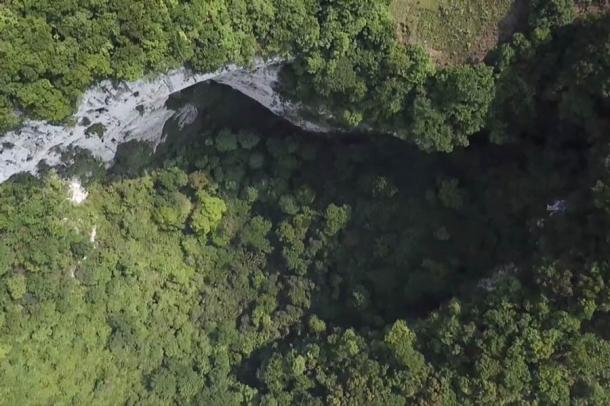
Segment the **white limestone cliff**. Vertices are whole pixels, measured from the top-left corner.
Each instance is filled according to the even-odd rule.
[[[109,165],[112,161],[120,144],[133,140],[146,141],[156,147],[163,139],[163,128],[168,119],[175,117],[180,126],[188,125],[196,119],[198,113],[195,106],[186,105],[176,112],[165,106],[170,95],[191,86],[211,79],[230,86],[256,100],[275,113],[311,130],[322,130],[318,127],[299,120],[294,106],[281,101],[275,89],[281,61],[273,60],[268,62],[257,61],[252,69],[230,66],[218,72],[203,74],[196,74],[184,68],[172,71],[166,74],[131,82],[114,83],[110,81],[103,81],[85,93],[73,118],[74,126],[50,124],[44,121],[26,120],[21,128],[0,136],[0,183],[13,175],[22,172],[36,173],[39,164],[44,161],[51,166],[60,164],[62,152],[76,147],[90,151],[92,155]]]

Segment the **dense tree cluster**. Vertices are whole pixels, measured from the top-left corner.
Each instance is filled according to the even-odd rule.
[[[55,121],[68,119],[84,90],[101,78],[135,80],[150,72],[161,72],[184,65],[200,71],[212,71],[230,63],[247,64],[255,57],[281,56],[294,58],[286,70],[286,87],[288,96],[296,98],[337,125],[352,128],[362,123],[415,142],[427,150],[451,151],[454,147],[468,145],[468,137],[481,129],[493,94],[494,83],[490,68],[465,66],[436,72],[425,51],[416,47],[407,48],[397,42],[387,1],[258,0],[172,1],[156,0],[84,2],[62,1],[27,1],[11,0],[0,11],[0,132],[18,124],[17,112],[21,112],[30,117]]]
[[[212,71],[230,63],[248,64],[254,56],[283,55],[291,50],[293,37],[315,26],[314,1],[272,0],[246,1],[242,0],[186,1],[144,0],[132,1],[114,0],[92,1],[35,1],[9,0],[0,10],[0,131],[15,124],[14,112],[19,109],[32,117],[56,121],[60,121],[69,117],[81,93],[95,81],[104,78],[134,80],[149,72],[161,72],[184,65],[203,71]]]
[[[359,125],[372,126],[378,131],[392,133],[403,139],[413,141],[426,150],[452,151],[455,146],[468,146],[468,137],[482,129],[494,91],[494,80],[491,69],[485,66],[462,66],[436,70],[425,51],[418,47],[407,47],[397,42],[387,1],[347,1],[334,2],[318,14],[319,34],[317,46],[300,49],[295,60],[287,69],[287,92],[308,105],[315,106],[316,112],[330,119],[333,123],[351,128]]]
[[[250,105],[212,106],[256,115],[261,127],[224,123],[191,127],[170,138],[153,156],[146,144],[127,145],[109,172],[97,170],[89,159],[72,167],[49,170],[40,178],[21,176],[0,185],[0,404],[14,405],[45,404],[409,405],[525,404],[530,405],[606,405],[610,403],[610,187],[608,134],[610,129],[610,16],[602,15],[575,21],[574,3],[565,0],[533,1],[529,31],[498,47],[487,66],[464,66],[435,71],[420,50],[396,47],[385,3],[372,1],[240,2],[121,1],[53,2],[10,1],[0,12],[0,55],[13,55],[0,60],[0,118],[6,126],[15,105],[45,118],[64,119],[82,88],[98,77],[130,78],[185,62],[209,70],[230,61],[244,61],[259,53],[295,52],[295,60],[285,73],[295,93],[346,125],[376,125],[376,132],[311,136]],[[70,200],[66,177],[79,171],[88,174],[88,198],[80,205]],[[425,154],[400,138],[412,140],[425,150],[450,151],[477,133],[469,148],[446,154]]]

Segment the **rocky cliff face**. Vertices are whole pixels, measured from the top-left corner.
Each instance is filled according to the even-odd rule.
[[[186,69],[179,69],[157,77],[131,82],[114,83],[105,80],[85,93],[74,117],[74,125],[55,125],[42,121],[27,120],[21,128],[0,137],[0,183],[13,175],[22,172],[36,173],[40,162],[52,166],[59,164],[63,152],[78,148],[90,151],[92,155],[108,164],[112,162],[120,144],[134,140],[149,142],[155,147],[164,140],[163,128],[168,119],[176,119],[181,126],[189,124],[197,117],[198,111],[195,106],[186,104],[177,111],[168,108],[166,103],[170,95],[201,82],[212,80],[228,85],[254,99],[275,113],[307,129],[319,131],[324,129],[299,119],[296,106],[281,101],[276,90],[277,75],[281,65],[281,61],[258,61],[252,70],[231,66],[221,71],[205,74],[195,74]]]

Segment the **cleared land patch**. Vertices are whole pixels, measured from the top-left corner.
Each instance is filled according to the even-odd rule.
[[[393,15],[397,25],[398,36],[402,42],[411,44],[416,43],[427,49],[433,59],[440,64],[453,64],[479,60],[503,38],[514,31],[525,18],[525,11],[524,2],[520,0],[394,0],[391,7]]]

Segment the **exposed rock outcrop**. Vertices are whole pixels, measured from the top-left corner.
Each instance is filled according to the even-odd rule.
[[[120,144],[134,140],[145,141],[156,147],[163,139],[164,124],[171,118],[175,118],[180,126],[188,125],[196,119],[198,112],[195,106],[185,105],[178,112],[168,108],[166,103],[170,95],[201,82],[212,80],[228,85],[254,99],[275,113],[284,117],[296,124],[311,130],[323,129],[299,119],[296,106],[281,101],[275,89],[281,61],[273,60],[268,62],[258,61],[251,70],[233,66],[214,73],[196,74],[184,68],[173,71],[163,75],[134,82],[119,82],[103,81],[83,95],[79,108],[73,118],[74,125],[56,125],[42,121],[26,120],[21,128],[0,137],[0,183],[13,175],[22,172],[36,173],[40,163],[44,162],[51,167],[61,163],[62,152],[77,148],[90,151],[93,156],[108,164],[112,162]]]

